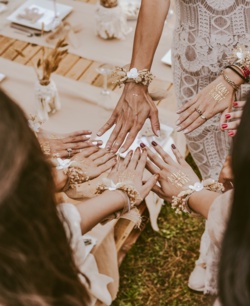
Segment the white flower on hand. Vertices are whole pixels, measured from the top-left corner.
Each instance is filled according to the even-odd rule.
[[[57,169],[59,170],[68,168],[70,166],[71,162],[71,160],[69,159],[64,159],[64,160],[60,158],[57,158],[57,162],[58,164],[56,168]]]
[[[131,70],[127,72],[127,77],[132,79],[136,79],[139,75],[138,70],[135,68],[131,68],[133,69],[129,69]]]
[[[196,191],[200,191],[204,188],[203,183],[204,182],[196,182],[193,186],[191,185],[190,184],[189,189]]]

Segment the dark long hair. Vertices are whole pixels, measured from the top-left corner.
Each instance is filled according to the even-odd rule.
[[[223,306],[250,306],[250,136],[250,94],[245,105],[241,122],[234,140],[232,158],[232,163],[234,178],[234,186],[235,188],[231,213],[225,234],[222,246],[219,274],[219,296]]]
[[[17,306],[27,306],[68,305],[72,306],[87,305],[88,299],[88,294],[78,278],[77,269],[74,263],[71,250],[62,224],[57,213],[54,195],[55,189],[50,166],[43,154],[34,133],[29,128],[23,111],[4,93],[0,90],[0,305]]]

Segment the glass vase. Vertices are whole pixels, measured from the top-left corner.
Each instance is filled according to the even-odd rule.
[[[35,84],[35,95],[37,110],[37,115],[39,119],[43,121],[47,121],[49,119],[49,115],[53,114],[61,108],[61,105],[57,89],[55,82],[51,79],[49,80],[38,80]]]

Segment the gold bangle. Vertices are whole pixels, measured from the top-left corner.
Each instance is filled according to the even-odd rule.
[[[226,75],[225,71],[222,71],[221,74],[226,82],[236,91],[238,91],[240,87],[239,85],[238,85],[233,81]]]

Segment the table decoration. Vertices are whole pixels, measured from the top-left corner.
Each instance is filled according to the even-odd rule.
[[[61,104],[56,85],[52,78],[51,79],[51,74],[56,71],[60,63],[63,58],[68,52],[68,45],[64,39],[60,39],[52,50],[48,51],[42,46],[42,55],[33,66],[36,73],[37,79],[35,82],[35,96],[37,111],[37,115],[40,121],[46,121],[49,119],[49,115],[54,113],[61,108]],[[20,56],[25,57],[25,55],[20,50],[15,50]]]
[[[119,4],[118,0],[100,0],[96,7],[96,31],[99,36],[104,39],[111,39],[115,38],[120,39],[125,39],[126,35],[132,31],[132,29],[127,23],[127,18],[125,12]]]

